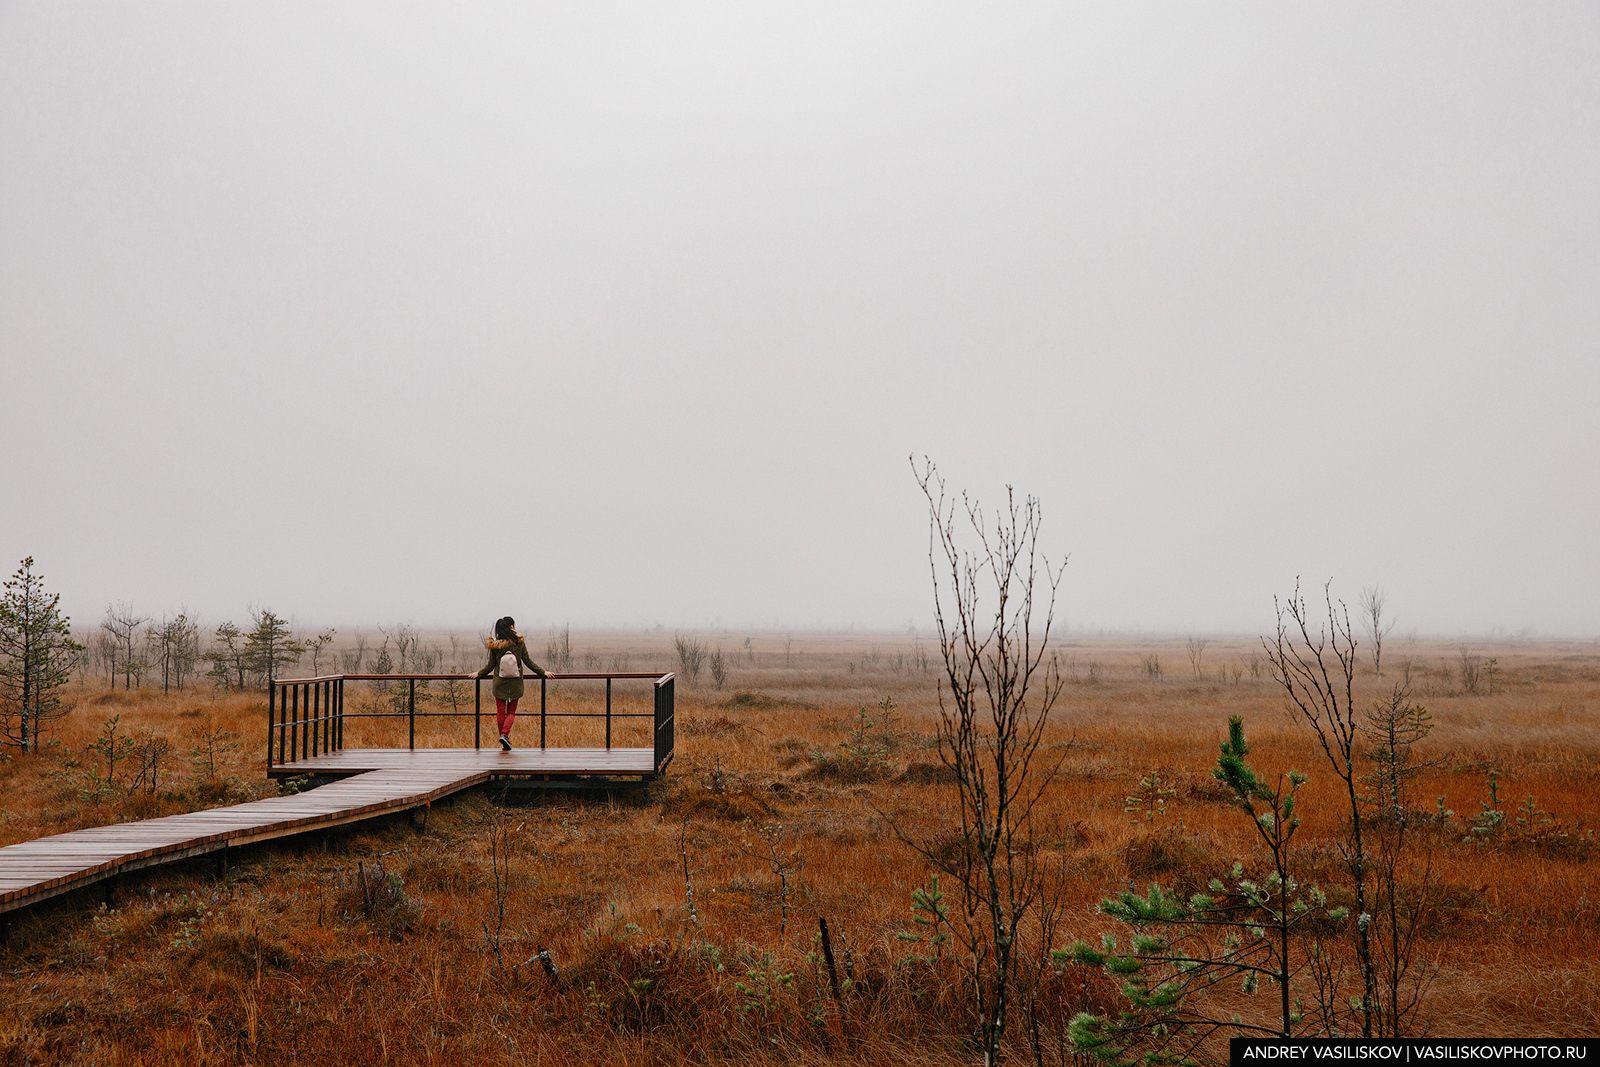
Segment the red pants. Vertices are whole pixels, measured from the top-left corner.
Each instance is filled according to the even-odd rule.
[[[496,698],[496,712],[499,735],[503,737],[509,737],[515,717],[518,700],[514,699],[508,701]]]

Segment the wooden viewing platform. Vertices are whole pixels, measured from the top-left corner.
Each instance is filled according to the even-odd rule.
[[[482,772],[489,777],[586,777],[650,779],[656,776],[655,753],[650,748],[516,748],[509,752],[493,749],[457,749],[439,748],[404,750],[376,749],[347,749],[274,766],[271,773],[276,777],[341,778],[384,770],[429,773],[458,769],[465,773]]]
[[[541,741],[550,716],[605,718],[605,747],[437,748],[415,748],[415,682],[444,676],[349,676],[272,682],[269,687],[268,774],[276,778],[303,777],[328,782],[301,793],[179,815],[84,829],[0,848],[0,916],[63,893],[155,865],[420,808],[452,793],[494,780],[596,786],[646,782],[658,777],[672,758],[674,735],[673,675],[631,674],[551,675],[554,680],[605,679],[606,712],[549,712],[543,684],[539,712]],[[343,749],[344,709],[344,683],[349,680],[409,682],[413,696],[407,711],[367,717],[409,717],[408,749]],[[611,711],[613,679],[652,679],[654,712],[626,715]],[[612,719],[653,717],[653,748],[611,747]],[[482,737],[475,722],[475,741]]]

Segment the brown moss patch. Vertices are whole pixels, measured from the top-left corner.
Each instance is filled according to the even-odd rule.
[[[817,705],[781,697],[775,697],[765,693],[741,691],[726,699],[717,703],[715,707],[733,710],[772,710],[782,708],[789,708],[805,710],[817,710]]]
[[[757,821],[771,817],[775,810],[769,802],[749,788],[742,787],[717,793],[696,784],[663,801],[662,810],[673,818],[730,821]]]
[[[1229,864],[1222,857],[1175,829],[1170,828],[1135,838],[1122,847],[1121,856],[1132,878],[1169,884],[1186,895],[1205,886],[1210,879],[1228,868]]]
[[[907,766],[903,772],[895,778],[896,784],[917,784],[921,785],[954,784],[957,780],[954,769],[944,765],[924,762],[913,762]]]

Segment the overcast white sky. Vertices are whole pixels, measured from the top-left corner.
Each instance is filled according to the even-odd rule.
[[[903,627],[930,621],[926,512],[906,457],[929,454],[954,485],[996,501],[1007,483],[1042,499],[1047,547],[1072,556],[1061,599],[1068,626],[1261,632],[1298,574],[1348,596],[1381,582],[1403,632],[1600,634],[1600,7],[1592,3],[641,3],[410,5],[386,3],[0,3],[0,562],[30,554],[78,623],[96,622],[112,600],[155,615],[185,607],[213,623],[265,604],[307,626],[412,622],[483,627],[504,612],[536,626]]]

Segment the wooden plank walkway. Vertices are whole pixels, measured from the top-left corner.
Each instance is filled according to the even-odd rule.
[[[0,848],[0,914],[130,871],[238,846],[335,826],[428,805],[432,801],[487,780],[490,772],[456,767],[431,770],[401,769],[374,771],[298,794],[149,820],[112,824],[37,839]]]
[[[303,793],[161,818],[101,826],[40,838],[0,848],[0,915],[125,872],[234,847],[424,807],[435,800],[496,777],[592,776],[653,778],[657,771],[653,748],[518,749],[507,752],[495,749],[342,750],[271,767],[275,776],[347,776]]]

